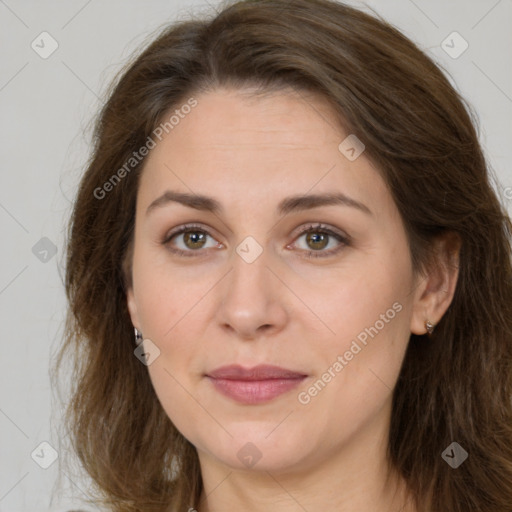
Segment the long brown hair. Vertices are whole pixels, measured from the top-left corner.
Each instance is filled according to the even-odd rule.
[[[475,116],[438,67],[417,46],[389,24],[349,6],[328,0],[250,0],[226,4],[218,15],[174,24],[166,28],[126,69],[116,83],[97,120],[93,153],[79,188],[69,228],[65,283],[69,306],[65,339],[55,368],[69,351],[73,355],[75,383],[66,418],[74,450],[99,491],[98,498],[117,512],[181,510],[197,506],[202,484],[196,449],[175,429],[155,395],[146,368],[134,356],[133,330],[127,308],[125,290],[131,283],[130,263],[138,179],[145,159],[128,168],[119,181],[111,178],[145,143],[170,110],[219,86],[254,87],[263,92],[287,89],[314,91],[330,101],[342,127],[365,142],[366,154],[382,175],[398,207],[407,232],[414,269],[419,272],[428,268],[433,239],[446,232],[456,232],[462,240],[458,281],[453,301],[430,339],[412,334],[394,394],[388,454],[392,465],[406,481],[419,511],[468,512],[511,512],[512,504],[512,307],[511,222],[492,187],[493,176],[479,145]],[[456,470],[446,463],[440,454],[455,441],[470,455]]]

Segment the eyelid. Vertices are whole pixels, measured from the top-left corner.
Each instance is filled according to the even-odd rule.
[[[170,231],[166,232],[163,238],[162,243],[168,243],[172,237],[185,232],[194,230],[201,231],[205,233],[214,238],[210,231],[214,230],[208,226],[200,224],[194,223],[187,223],[182,225],[178,226]]]
[[[332,226],[319,222],[314,222],[312,223],[307,223],[301,226],[298,230],[294,236],[296,238],[310,231],[315,231],[324,232],[328,234],[334,235],[346,241],[350,241],[350,237],[345,233]]]

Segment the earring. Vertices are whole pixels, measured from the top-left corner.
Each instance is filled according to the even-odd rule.
[[[135,342],[138,346],[143,340],[143,336],[141,332],[136,328],[134,328],[135,336]]]
[[[425,323],[425,326],[427,330],[428,335],[430,336],[433,332],[436,325],[429,320],[428,319]]]

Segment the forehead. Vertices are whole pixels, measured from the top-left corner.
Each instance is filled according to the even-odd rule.
[[[339,146],[349,134],[344,133],[334,111],[327,100],[317,95],[292,91],[283,91],[263,96],[254,96],[246,90],[221,89],[196,96],[197,105],[166,133],[151,151],[145,164],[139,190],[142,202],[148,203],[167,188],[216,196],[221,200],[243,196],[244,200],[267,201],[273,198],[276,202],[284,195],[339,191],[363,200],[387,194],[383,181],[364,154],[352,162],[340,151]]]
[[[237,145],[249,150],[263,146],[272,147],[288,145],[297,150],[318,147],[325,144],[330,140],[334,142],[340,138],[342,133],[333,111],[327,101],[321,96],[287,90],[255,96],[248,90],[220,89],[197,97],[197,106],[180,123],[173,131],[176,143],[180,142],[184,147],[207,148],[211,149]]]

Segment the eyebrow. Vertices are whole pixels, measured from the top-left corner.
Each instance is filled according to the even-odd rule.
[[[323,206],[335,205],[352,207],[361,211],[369,215],[373,215],[370,209],[362,203],[342,193],[327,193],[323,194],[297,195],[285,198],[279,204],[277,210],[280,215],[284,215],[294,211],[301,211]],[[152,202],[148,207],[146,211],[146,215],[156,209],[167,205],[171,203],[178,203],[190,208],[219,214],[223,212],[223,208],[220,202],[213,198],[208,196],[197,194],[184,193],[168,190]]]

